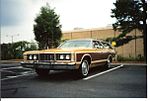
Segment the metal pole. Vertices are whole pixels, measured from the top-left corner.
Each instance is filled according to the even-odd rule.
[[[136,56],[136,28],[135,30],[135,58]]]
[[[11,37],[11,41],[13,44],[14,40],[13,42],[15,36],[19,36],[19,34],[15,34],[17,35],[6,35],[6,37]]]

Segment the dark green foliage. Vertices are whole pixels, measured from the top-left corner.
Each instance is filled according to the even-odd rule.
[[[138,62],[138,61],[142,62],[140,61],[144,61],[144,57],[143,56],[139,54],[140,55],[138,55],[135,57],[130,57],[132,56],[127,57],[123,57],[119,55],[117,57],[117,61],[128,61],[126,62],[132,61],[130,62],[134,61]]]
[[[112,9],[112,14],[114,14],[110,16],[113,17],[115,17],[117,20],[117,22],[113,24],[114,29],[120,28],[118,29],[122,30],[125,33],[127,33],[133,30],[134,29],[138,28],[139,30],[143,30],[143,26],[144,20],[147,20],[145,19],[144,19],[146,15],[143,15],[143,13],[144,13],[142,9],[143,9],[143,5],[141,0],[117,0],[115,4],[114,2],[114,4],[116,8],[114,9]]]
[[[59,17],[55,12],[53,8],[52,10],[48,4],[46,6],[41,8],[40,14],[36,17],[34,27],[35,40],[38,42],[39,46],[40,49],[44,49],[56,47],[58,46],[62,36],[61,29],[61,25],[58,23],[60,23],[59,21]]]
[[[23,53],[24,51],[33,50],[37,50],[37,48],[36,44],[32,42],[33,43],[31,43],[24,41],[21,41],[11,44],[10,43],[6,44],[1,44],[1,58],[2,60],[13,59],[19,59],[23,57]]]
[[[11,53],[12,53],[11,50],[12,44],[8,43],[10,44],[1,44],[1,57],[2,61],[4,59],[11,59],[13,57]]]
[[[147,58],[147,22],[146,24],[147,16],[147,2],[144,0],[116,0],[116,3],[114,3],[115,7],[116,8],[112,9],[112,13],[111,17],[115,18],[117,19],[116,23],[113,24],[113,26],[114,30],[118,30],[122,31],[122,33],[118,38],[124,37],[128,32],[130,32],[135,29],[138,29],[143,32],[144,44],[144,51],[145,61]]]

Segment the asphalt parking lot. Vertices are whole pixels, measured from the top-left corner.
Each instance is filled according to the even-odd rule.
[[[41,78],[37,76],[33,70],[25,68],[20,67],[22,66],[10,67],[12,66],[5,68],[4,66],[1,70],[1,97],[4,98],[146,98],[147,96],[147,65],[138,65],[134,64],[134,65],[131,64],[127,65],[115,64],[108,70],[100,69],[100,67],[95,68],[91,70],[89,75],[87,78],[81,79],[77,78],[76,74],[74,72],[64,71],[51,71],[50,75],[45,78]]]

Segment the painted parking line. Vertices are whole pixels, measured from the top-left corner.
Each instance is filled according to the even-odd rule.
[[[25,68],[21,66],[18,66],[14,67],[8,67],[2,68],[3,70],[16,69],[26,69],[33,70],[30,68]]]
[[[89,76],[85,78],[82,79],[84,80],[89,80],[90,79],[101,75],[112,71],[120,68],[123,67],[123,64],[122,64],[118,66],[108,70],[98,73],[94,75]]]
[[[25,76],[34,75],[36,73],[30,73],[26,74],[25,72],[25,74],[14,76],[7,76],[7,78],[0,79],[2,80],[0,81],[8,80],[16,78]]]
[[[5,67],[1,69],[7,69],[5,70],[10,69],[23,68],[21,66],[18,66],[14,67]]]
[[[120,65],[111,69],[107,70],[103,72],[98,73],[94,75],[89,76],[85,78],[82,79],[85,80],[89,80],[90,79],[98,76],[112,71],[120,68],[123,67],[123,64]],[[0,79],[2,80],[0,81],[12,79],[24,76],[33,75],[36,73],[24,72],[23,71],[22,75],[12,76],[7,76],[7,78]]]
[[[119,65],[123,64],[125,66],[147,66],[147,64],[145,63],[112,63],[112,65]]]

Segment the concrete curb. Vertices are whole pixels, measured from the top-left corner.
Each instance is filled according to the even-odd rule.
[[[112,65],[119,65],[123,64],[124,66],[126,65],[129,66],[127,65],[135,66],[133,65],[140,66],[147,66],[147,64],[145,63],[112,63]]]

